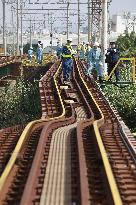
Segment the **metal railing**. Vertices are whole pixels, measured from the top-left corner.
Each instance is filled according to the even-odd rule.
[[[116,69],[118,68],[120,72],[120,81],[129,82],[135,83],[136,81],[136,62],[135,58],[120,58],[115,66],[112,70],[109,75],[105,76],[105,80],[108,81],[113,75]],[[122,66],[120,67],[119,68],[120,63],[121,63],[123,62]]]

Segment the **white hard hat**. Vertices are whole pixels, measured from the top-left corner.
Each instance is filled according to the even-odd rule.
[[[98,44],[100,43],[96,42],[95,41],[94,46],[98,47],[100,45]]]
[[[30,47],[31,50],[33,50],[33,47]]]
[[[87,45],[91,43],[87,42],[86,45],[87,43]]]
[[[103,66],[103,63],[101,62],[98,63],[100,64],[98,65]]]
[[[66,40],[72,42],[72,38],[69,38]]]

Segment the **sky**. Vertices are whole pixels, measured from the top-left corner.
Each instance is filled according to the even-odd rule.
[[[136,0],[112,0],[110,7],[109,6],[110,16],[111,16],[116,13],[121,14],[125,11],[130,11],[136,13]],[[11,25],[11,16],[9,14],[11,13],[9,9],[9,6],[6,5],[6,22]],[[0,0],[0,28],[2,25],[2,0]],[[82,14],[82,18],[84,23],[83,24],[87,25],[87,11],[86,9],[86,14]],[[77,30],[77,16],[73,17],[75,18],[71,17],[71,18],[74,24],[75,29]],[[57,1],[61,2],[64,0],[39,0],[39,2],[59,2]],[[65,25],[66,28],[66,20],[62,17],[62,19],[61,21],[65,22],[61,24],[62,25],[60,26]],[[55,15],[59,14],[58,13],[62,16],[65,14],[63,14],[61,15],[61,12],[55,12]],[[86,2],[89,0],[80,0],[80,2]],[[38,0],[29,0],[32,2],[36,2]],[[16,3],[16,0],[6,0],[6,2],[9,1],[15,1]],[[77,0],[71,0],[71,2],[77,2]],[[83,4],[81,7],[82,13],[83,11]],[[57,17],[59,23],[60,24],[60,19],[58,18]],[[28,2],[28,0],[24,0],[22,1]],[[41,19],[41,16],[39,16],[39,19]],[[35,17],[38,18],[38,15]],[[28,7],[30,8],[30,4]],[[63,1],[66,2],[66,0]],[[45,9],[45,4],[44,7]],[[86,8],[87,10],[87,5]],[[28,14],[27,17],[28,19]],[[77,10],[77,8],[75,9]],[[77,11],[75,12],[77,13]],[[74,22],[75,20],[75,24]],[[42,17],[43,19],[43,16]],[[16,20],[16,17],[15,18]]]
[[[123,12],[124,11],[128,11],[135,12],[136,14],[136,0],[112,0],[109,10],[110,10],[110,14],[112,14],[110,15],[118,13],[119,14]]]

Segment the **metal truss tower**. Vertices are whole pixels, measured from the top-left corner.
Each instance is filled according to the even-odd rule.
[[[92,44],[95,40],[96,41],[100,42],[101,46],[102,54],[102,61],[104,68],[104,73],[106,76],[107,72],[107,66],[105,62],[105,55],[107,51],[107,42],[108,24],[108,7],[111,2],[111,0],[88,0],[88,21],[90,24],[90,26],[88,22],[88,39],[90,43],[91,40]]]
[[[88,11],[91,11],[89,12],[88,13],[88,17],[90,20],[90,37],[91,41],[95,41],[96,40],[101,41],[101,34],[102,30],[101,32],[102,26],[102,13],[103,7],[102,9],[103,1],[104,0],[88,0]],[[106,6],[109,6],[112,0],[108,0],[108,5]]]

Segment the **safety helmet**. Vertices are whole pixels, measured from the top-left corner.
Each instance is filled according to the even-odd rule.
[[[110,41],[110,45],[116,44],[116,43],[112,41],[111,43]]]
[[[98,41],[97,43],[96,41],[94,44],[95,47],[98,47],[99,45]]]
[[[103,64],[100,60],[99,65],[102,66],[103,66]]]
[[[91,43],[88,42],[85,44],[89,45]]]
[[[38,47],[42,47],[42,43],[38,43]]]
[[[72,42],[72,38],[69,38],[66,40]]]
[[[30,47],[31,50],[33,50],[33,47]]]

